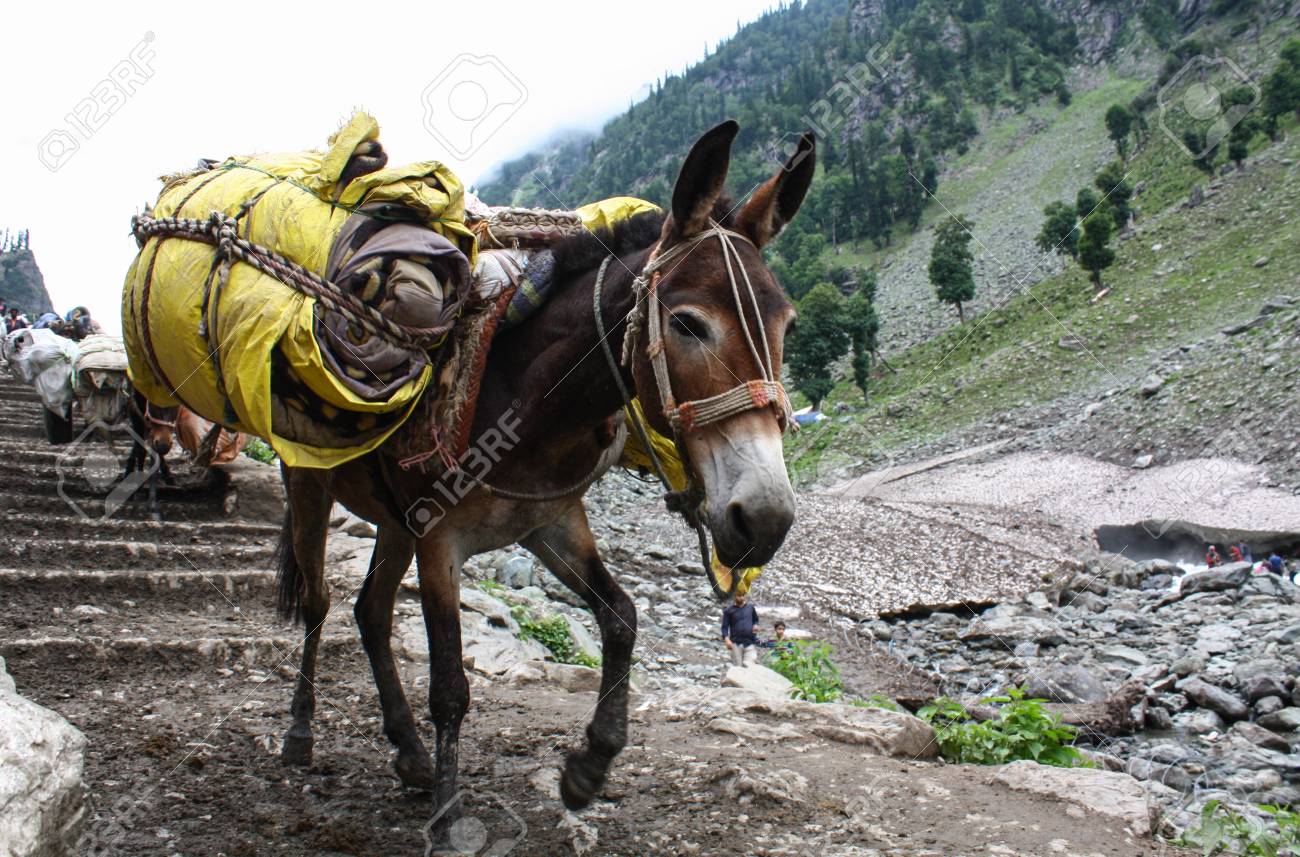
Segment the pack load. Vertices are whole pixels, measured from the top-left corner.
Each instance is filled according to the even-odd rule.
[[[408,439],[413,448],[442,445],[467,432],[472,413],[455,389],[489,335],[492,307],[471,292],[469,271],[476,254],[476,238],[464,222],[464,190],[454,174],[435,160],[388,168],[374,117],[359,112],[318,151],[234,157],[163,178],[164,187],[154,207],[132,221],[140,250],[127,275],[123,295],[123,329],[133,385],[158,406],[182,404],[212,422],[266,439],[289,466],[334,467],[377,448],[418,411],[420,427]]]
[[[71,405],[74,399],[73,380],[78,353],[78,345],[46,328],[26,328],[7,334],[4,345],[4,356],[12,370],[22,382],[35,388],[46,409],[65,420],[70,414]]]
[[[75,367],[73,390],[81,404],[82,414],[88,424],[101,423],[108,426],[116,425],[126,419],[126,408],[130,391],[127,377],[128,360],[124,344],[120,338],[99,334],[91,334],[79,343]]]

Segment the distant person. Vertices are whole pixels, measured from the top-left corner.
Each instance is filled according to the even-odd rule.
[[[18,308],[9,308],[8,313],[7,327],[10,332],[30,327],[30,324],[26,316],[19,311]]]
[[[80,306],[68,312],[65,317],[65,335],[77,342],[91,335],[103,332],[102,326],[95,321],[86,307]]]
[[[759,623],[759,619],[756,609],[748,603],[745,593],[736,592],[733,605],[724,609],[721,624],[721,632],[724,643],[731,654],[733,665],[747,667],[757,663],[756,633]]]
[[[1243,561],[1248,562],[1253,562],[1253,553],[1248,544],[1243,541],[1238,543],[1238,547],[1241,552]]]
[[[782,621],[777,621],[774,625],[774,639],[758,642],[759,647],[769,649],[776,651],[787,649],[791,647],[791,643],[786,637],[787,625]]]
[[[1267,559],[1271,571],[1276,574],[1281,575],[1283,574],[1284,564],[1280,555],[1274,550]]]
[[[1235,563],[1243,561],[1244,556],[1238,544],[1233,544],[1229,546],[1229,561]]]
[[[1215,545],[1210,545],[1205,557],[1207,568],[1214,568],[1222,563],[1222,558]]]
[[[64,319],[56,313],[50,312],[41,314],[33,325],[33,329],[48,329],[57,334],[62,335],[65,325]]]

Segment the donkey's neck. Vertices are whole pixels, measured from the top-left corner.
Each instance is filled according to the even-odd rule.
[[[624,405],[622,395],[606,358],[595,318],[593,303],[598,268],[556,284],[547,301],[527,321],[497,337],[490,352],[482,389],[486,401],[481,400],[477,425],[484,429],[511,408],[520,423],[519,433],[525,444],[532,438],[547,440],[567,431],[589,429],[605,422]],[[610,260],[601,287],[600,304],[606,337],[604,342],[619,361],[628,314],[633,307],[632,273],[642,270],[650,252],[648,248]],[[630,370],[620,366],[620,374],[629,391],[632,385]]]

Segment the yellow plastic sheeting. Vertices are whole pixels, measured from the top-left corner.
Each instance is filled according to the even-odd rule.
[[[636,214],[648,211],[660,211],[659,206],[647,201],[632,197],[621,196],[593,202],[576,209],[584,227],[592,231],[611,228],[615,224]]]
[[[213,272],[216,248],[200,242],[154,237],[146,244],[129,270],[124,288],[122,316],[132,382],[150,400],[161,406],[183,403],[207,419],[266,439],[289,466],[334,467],[377,448],[402,424],[431,380],[431,368],[380,402],[363,399],[338,380],[327,367],[314,334],[314,300],[244,263],[236,262],[219,294]],[[369,114],[359,113],[329,139],[329,150],[231,158],[207,171],[169,179],[152,214],[205,220],[213,210],[234,218],[251,205],[239,222],[239,234],[323,276],[334,238],[357,207],[389,202],[420,213],[426,225],[451,240],[473,261],[477,243],[464,223],[463,186],[452,172],[434,160],[367,173],[339,188],[337,183],[358,145],[378,139],[378,124]],[[352,447],[338,448],[313,446],[276,435],[272,430],[270,373],[275,347],[310,391],[329,406],[357,413],[391,415],[389,427]]]

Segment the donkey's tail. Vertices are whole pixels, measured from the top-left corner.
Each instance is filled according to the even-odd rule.
[[[286,502],[285,516],[276,551],[277,577],[277,608],[282,618],[298,624],[303,621],[302,600],[305,582],[298,564],[293,544],[293,521],[292,506]]]

